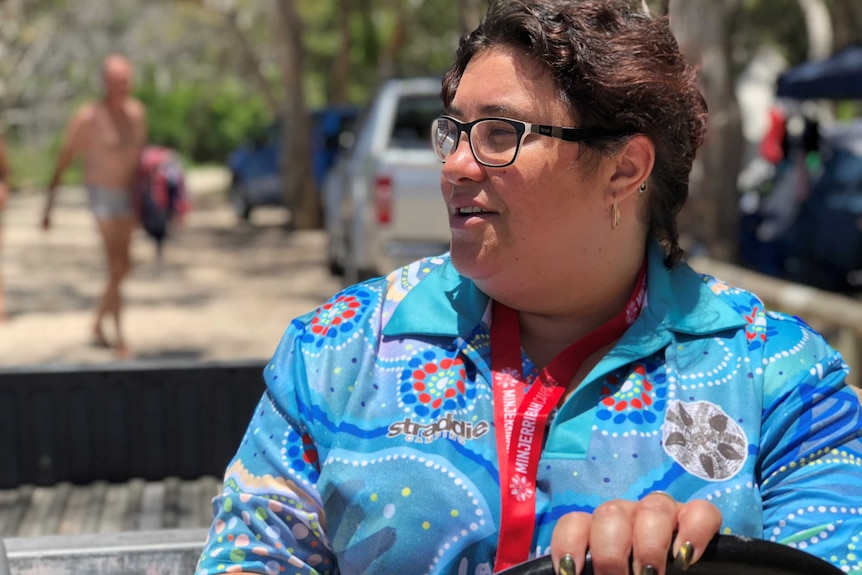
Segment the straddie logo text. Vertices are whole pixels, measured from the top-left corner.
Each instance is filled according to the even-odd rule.
[[[406,440],[420,443],[429,443],[441,437],[452,439],[461,443],[484,436],[489,431],[489,424],[485,421],[480,421],[473,423],[454,419],[450,413],[444,418],[428,424],[421,424],[413,422],[409,417],[402,421],[395,422],[390,425],[387,437],[392,438],[404,435]]]

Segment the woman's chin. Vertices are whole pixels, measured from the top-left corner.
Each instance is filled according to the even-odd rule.
[[[452,263],[456,270],[463,276],[475,280],[480,280],[491,276],[494,272],[493,258],[487,253],[483,253],[482,249],[471,246],[460,246],[453,242],[450,253]]]

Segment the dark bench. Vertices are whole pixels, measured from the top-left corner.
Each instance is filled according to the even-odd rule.
[[[64,481],[78,484],[96,481],[121,482],[134,478],[156,481],[169,476],[188,479],[214,474],[220,476],[237,447],[264,388],[262,373],[265,361],[199,363],[183,361],[172,363],[131,363],[102,366],[4,369],[0,374],[0,489],[26,484],[51,485]]]
[[[22,490],[56,488],[60,492],[92,484],[120,494],[125,488],[123,483],[141,488],[141,481],[193,487],[209,476],[219,477],[235,451],[264,388],[262,373],[266,361],[204,363],[184,361],[151,363],[137,362],[99,366],[22,367],[0,370],[0,487],[9,495]],[[90,573],[99,575],[159,573],[165,575],[192,573],[206,535],[206,528],[193,528],[8,538],[0,541],[0,575],[17,575]],[[211,498],[209,486],[199,497]],[[47,489],[41,499],[53,494]]]

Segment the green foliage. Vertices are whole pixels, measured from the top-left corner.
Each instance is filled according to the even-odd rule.
[[[786,0],[743,0],[738,16],[732,20],[731,33],[731,43],[734,47],[734,54],[739,70],[754,55],[758,46],[764,43],[779,47],[791,65],[806,60],[808,48],[804,16],[797,3]]]
[[[333,86],[342,82],[347,102],[360,105],[365,104],[376,89],[385,72],[404,77],[412,76],[441,75],[453,60],[458,39],[459,19],[459,4],[450,0],[390,0],[386,2],[367,0],[303,0],[297,5],[303,22],[304,59],[303,64],[304,83],[309,107],[318,107],[333,103],[328,99],[334,91]],[[337,78],[333,72],[333,63],[343,45],[347,45],[349,65],[346,78]],[[341,38],[341,20],[344,21],[347,37]],[[384,62],[390,56],[392,62]]]
[[[252,90],[246,89],[238,82],[218,78],[211,84],[181,82],[161,91],[151,77],[139,84],[136,95],[147,108],[149,139],[152,143],[174,148],[184,157],[194,163],[223,162],[230,151],[264,129],[272,120],[272,116],[264,100]]]
[[[48,152],[44,148],[25,145],[14,138],[6,140],[9,164],[11,168],[11,185],[13,189],[22,191],[39,190],[44,189],[50,178],[58,151],[60,142],[58,136]],[[67,185],[76,185],[83,181],[83,168],[80,162],[75,162],[63,173],[62,184]]]
[[[835,104],[835,116],[838,121],[848,122],[853,120],[862,116],[862,102],[854,100],[846,100],[844,101],[840,101]]]

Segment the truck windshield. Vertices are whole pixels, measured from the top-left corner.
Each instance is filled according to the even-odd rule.
[[[442,104],[438,95],[415,95],[402,97],[398,103],[398,107],[389,143],[389,148],[426,149],[431,150],[430,139],[430,128],[432,121],[442,113]]]

